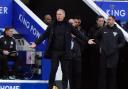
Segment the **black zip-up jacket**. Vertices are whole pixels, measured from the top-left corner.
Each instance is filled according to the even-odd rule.
[[[4,49],[5,50],[6,50],[10,52],[15,52],[16,50],[16,43],[14,38],[12,37],[4,36],[0,38],[0,53],[2,53]]]
[[[119,48],[123,47],[125,43],[124,36],[120,30],[121,29],[118,29],[116,25],[112,26],[114,27],[106,26],[101,30],[98,32],[97,31],[96,37],[97,37],[100,44],[101,50],[103,52],[104,52],[106,56],[110,56],[115,54],[118,53],[119,49]]]
[[[63,30],[65,30],[64,35],[64,48],[65,46],[64,50],[65,56],[66,58],[70,58],[70,52],[71,48],[70,50],[71,44],[71,33],[75,35],[77,37],[85,41],[88,41],[89,40],[88,37],[84,36],[83,35],[78,32],[80,31],[75,30],[68,22],[64,20],[65,21],[61,22],[64,26],[63,25]],[[53,48],[52,47],[54,46],[52,46],[54,42],[53,43],[54,40],[56,27],[58,26],[59,22],[55,21],[54,23],[50,25],[47,29],[39,38],[40,39],[38,39],[34,42],[38,45],[39,44],[47,38],[48,38],[48,43],[45,55],[47,57],[51,57],[51,52]],[[57,38],[57,35],[56,36]],[[58,42],[59,44],[59,41]]]
[[[79,42],[79,38],[78,40],[75,36],[75,38],[72,38],[72,40],[74,43],[74,45],[72,49],[71,50],[71,54],[72,58],[74,58],[76,60],[80,60],[81,56],[81,49],[80,48],[81,46]]]

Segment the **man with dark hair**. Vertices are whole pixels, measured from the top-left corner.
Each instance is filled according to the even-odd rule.
[[[109,16],[107,20],[107,24],[101,31],[97,32],[97,34],[96,35],[100,45],[100,52],[101,56],[100,63],[100,67],[99,82],[99,88],[97,89],[117,89],[117,83],[116,85],[117,81],[116,83],[117,76],[116,78],[117,74],[117,67],[119,59],[119,49],[123,46],[125,42],[124,37],[121,31],[122,30],[119,30],[115,24],[115,17],[113,16]]]
[[[14,79],[15,79],[17,75],[18,61],[16,49],[16,43],[14,38],[13,37],[13,28],[11,27],[6,27],[4,32],[4,36],[0,38],[0,48],[1,62],[2,76],[4,79],[9,79],[7,78]],[[9,77],[8,66],[8,61],[10,57],[15,63],[14,64],[14,68],[12,76]]]
[[[90,73],[89,71],[90,75],[89,74],[90,79],[89,77],[90,80],[89,84],[91,89],[95,88],[96,89],[97,89],[98,73],[99,65],[100,54],[99,53],[99,46],[96,42],[96,44],[87,46],[90,48],[88,48],[89,52],[88,50],[89,56],[89,63]],[[102,29],[104,26],[105,21],[103,16],[97,16],[96,20],[96,24],[92,27],[91,28],[88,33],[88,35],[90,38],[95,39],[96,38],[95,35],[98,31],[102,30]],[[93,85],[95,86],[92,86]]]
[[[82,87],[82,60],[85,60],[83,59],[82,58],[82,54],[85,55],[84,51],[85,43],[84,41],[78,38],[72,34],[71,33],[72,38],[71,42],[72,46],[71,44],[71,50],[72,56],[71,54],[72,60],[72,67],[71,65],[72,69],[72,82],[71,86],[72,88],[70,89],[81,89]],[[85,36],[84,30],[82,29],[80,25],[81,23],[81,22],[80,18],[74,18],[73,21],[75,21],[71,24],[75,27],[73,28],[78,31]]]
[[[105,22],[104,17],[102,16],[97,16],[96,21],[96,25],[92,27],[89,31],[88,36],[91,38],[95,39],[95,35],[97,31],[102,30],[103,26],[104,28]]]
[[[97,16],[96,20],[96,24],[92,27],[91,28],[89,31],[88,36],[91,38],[95,38],[95,35],[97,31],[102,30],[102,29],[105,25],[105,20],[103,16],[99,15],[100,16]]]
[[[43,19],[44,23],[48,25],[50,25],[52,22],[52,16],[50,14],[46,14]]]
[[[49,56],[52,60],[51,61],[51,70],[49,82],[49,89],[52,89],[55,84],[55,78],[56,72],[58,68],[59,64],[59,60],[61,63],[61,67],[63,75],[64,77],[65,75],[65,79],[69,79],[69,81],[71,76],[70,73],[72,71],[69,71],[70,67],[69,68],[70,64],[70,59],[72,59],[70,54],[71,38],[71,33],[75,35],[79,38],[83,39],[84,41],[88,41],[89,44],[94,44],[96,43],[92,41],[94,40],[92,39],[89,40],[86,36],[83,36],[83,35],[78,32],[80,31],[75,30],[65,19],[65,11],[62,9],[58,9],[56,13],[56,19],[54,23],[47,28],[47,29],[41,37],[40,35],[40,38],[33,43],[32,44],[30,47],[34,48],[35,47],[48,37],[48,43],[45,56]],[[66,89],[67,87],[67,82],[63,82],[63,89]]]
[[[108,17],[114,18],[112,19],[116,20],[115,16],[111,15]]]

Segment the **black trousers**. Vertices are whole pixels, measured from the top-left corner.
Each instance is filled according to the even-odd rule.
[[[55,78],[56,74],[59,64],[60,61],[61,63],[62,74],[63,78],[62,76],[62,81],[63,89],[66,89],[67,87],[67,85],[68,81],[67,83],[68,79],[70,82],[71,78],[71,68],[70,70],[71,66],[70,68],[71,64],[71,61],[68,61],[64,59],[64,53],[62,52],[52,52],[51,65],[51,69],[49,83],[49,89],[53,89],[52,88],[55,84],[56,86],[55,82]]]
[[[98,83],[98,79],[99,73],[98,75],[99,71],[99,61],[100,57],[99,48],[97,45],[90,45],[88,53],[89,53],[88,57],[89,56],[88,60],[89,58],[88,63],[89,61],[88,66],[89,70],[88,68],[88,73],[89,73],[87,77],[88,77],[88,85],[89,89],[98,89],[98,85],[97,87]]]
[[[106,61],[107,59],[106,60],[104,55],[103,54],[100,60],[100,65],[99,78],[98,85],[98,89],[117,89],[117,67],[116,66],[110,67],[108,65]]]
[[[16,56],[6,55],[1,55],[1,76],[3,77],[4,76],[8,77],[9,75],[8,64],[8,60],[11,59],[11,61],[14,61],[14,65],[13,69],[12,74],[13,75],[17,76],[18,66],[18,61],[19,61],[17,56],[15,55]]]
[[[62,81],[66,83],[65,86],[66,85],[68,84],[68,80],[69,80],[69,84],[70,82],[70,89],[82,89],[82,67],[81,58],[79,57],[77,58],[73,58],[71,62],[70,61],[70,66],[69,67],[71,72],[70,77],[71,78],[70,81],[68,78],[67,80],[63,80],[67,78],[62,79]],[[67,82],[66,82],[66,81],[67,81]]]
[[[72,81],[71,79],[72,83],[71,81],[72,85],[71,83],[71,89],[82,89],[82,69],[81,58],[76,58],[78,59],[74,58],[74,60],[72,62]],[[75,61],[75,59],[76,59],[76,60]]]

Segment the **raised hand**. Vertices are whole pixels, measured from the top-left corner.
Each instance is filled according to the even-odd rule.
[[[93,41],[96,39],[89,39],[88,42],[88,44],[97,44]]]

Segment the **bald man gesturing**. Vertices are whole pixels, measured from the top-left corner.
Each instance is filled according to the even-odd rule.
[[[77,37],[88,42],[88,44],[95,44],[94,39],[88,39],[88,37],[86,37],[79,33],[80,32],[76,30],[68,23],[69,22],[65,20],[65,11],[62,9],[58,9],[56,13],[56,19],[53,24],[50,25],[44,33],[45,34],[43,34],[33,43],[32,44],[30,47],[34,48],[35,47],[47,38],[48,38],[48,43],[45,55],[46,57],[50,57],[51,59],[51,70],[49,82],[49,89],[52,89],[55,84],[55,78],[56,74],[59,64],[60,61],[61,63],[61,67],[63,75],[63,79],[67,80],[68,78],[70,83],[70,78],[71,76],[70,74],[71,70],[70,72],[71,59],[70,61],[71,57],[70,53],[71,47],[71,33],[75,35]],[[62,83],[63,85],[63,89],[66,89],[67,85],[66,83],[68,82],[64,82]]]

